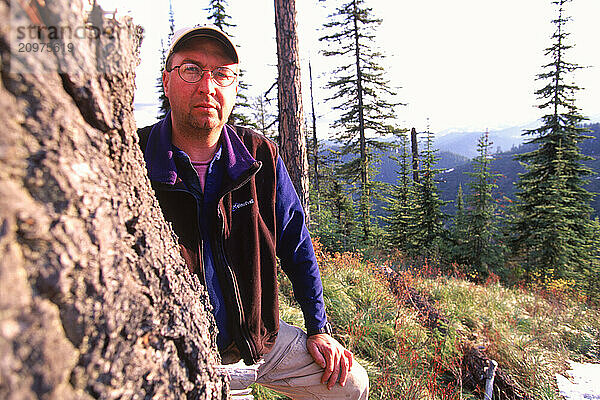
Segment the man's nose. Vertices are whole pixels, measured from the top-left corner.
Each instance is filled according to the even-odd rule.
[[[204,70],[198,82],[198,89],[202,92],[210,94],[214,94],[216,85],[212,78],[211,72],[209,71]]]

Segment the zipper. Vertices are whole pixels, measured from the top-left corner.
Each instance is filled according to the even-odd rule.
[[[199,232],[200,239],[199,248],[199,267],[201,270],[199,274],[198,274],[201,281],[201,282],[206,290],[207,287],[206,273],[205,271],[203,255],[203,244],[204,242],[202,238],[202,236]]]
[[[252,362],[253,364],[259,360],[258,353],[256,349],[256,346],[251,337],[245,320],[245,316],[238,283],[232,269],[227,260],[224,248],[223,240],[225,227],[224,218],[219,208],[218,210],[218,215],[221,221],[221,234],[219,240],[219,246],[221,262],[229,276],[230,279],[233,286],[233,290],[238,313],[240,334],[246,346]]]
[[[204,266],[203,249],[204,242],[203,237],[201,230],[199,222],[197,225],[199,241],[199,250],[198,248],[199,263],[198,264],[200,269],[199,278],[205,289],[208,288],[207,284],[206,271]],[[191,194],[194,198],[196,206],[197,216],[197,220],[201,212],[199,209],[198,200],[194,194],[188,191],[182,190],[181,191]],[[198,179],[200,179],[197,172],[193,166],[190,159],[188,157],[188,167],[195,172]]]
[[[222,194],[217,203],[218,218],[220,219],[221,225],[221,233],[218,237],[219,252],[222,264],[228,274],[232,284],[235,298],[240,326],[240,335],[244,341],[245,344],[252,363],[256,363],[259,359],[258,352],[256,349],[256,345],[252,339],[248,328],[246,324],[244,311],[243,307],[238,283],[231,267],[228,263],[224,247],[225,219],[220,207],[218,206],[222,203],[224,196],[240,188],[248,182],[260,169],[262,165],[259,163],[255,171],[249,172],[247,176],[242,179],[240,183],[227,190]]]

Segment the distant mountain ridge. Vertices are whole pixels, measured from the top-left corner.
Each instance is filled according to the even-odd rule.
[[[397,172],[400,168],[397,161],[391,157],[399,158],[402,150],[398,148],[387,151],[384,153],[378,152],[377,155],[379,160],[374,163],[378,171],[374,178],[375,181],[384,182],[394,184],[397,182],[398,176]],[[439,151],[435,153],[438,160],[435,169],[446,170],[452,169],[457,166],[469,163],[470,159],[465,156],[448,151]],[[320,153],[323,157],[327,151],[339,151],[341,147],[337,142],[330,140],[320,142]],[[348,161],[355,155],[345,155],[340,157],[342,161]],[[394,139],[384,138],[383,140],[394,143]],[[410,152],[410,143],[408,151]]]
[[[473,158],[477,156],[477,141],[484,131],[445,130],[439,133],[434,141],[434,148],[437,148],[440,152],[446,151],[461,155],[469,158]],[[542,122],[538,120],[520,125],[499,129],[489,130],[489,136],[490,140],[493,144],[491,148],[493,154],[508,152],[515,149],[526,141],[527,137],[523,135],[524,131],[538,128]],[[586,123],[591,124],[600,123],[600,114],[589,118]]]
[[[473,158],[477,156],[477,141],[484,131],[473,131],[459,132],[455,131],[448,133],[443,133],[434,140],[434,147],[442,151],[449,151],[469,158]],[[539,122],[535,121],[528,124],[496,130],[489,131],[489,136],[490,140],[493,144],[491,148],[493,153],[507,152],[521,145],[526,138],[522,135],[524,131],[530,129],[534,129],[539,126]]]
[[[518,174],[525,172],[524,167],[514,159],[516,155],[530,151],[534,149],[533,145],[523,145],[509,151],[495,154],[491,163],[491,172],[501,174],[496,183],[498,187],[493,194],[494,198],[501,199],[506,196],[514,200],[516,188],[515,183],[518,179]],[[594,159],[584,162],[592,170],[592,174],[589,178],[589,182],[585,189],[593,193],[600,193],[600,123],[595,123],[586,126],[592,131],[588,134],[593,138],[581,142],[581,150],[584,155],[590,156]],[[459,184],[461,184],[465,193],[468,193],[467,183],[471,179],[466,173],[474,171],[472,162],[457,166],[454,170],[438,175],[440,194],[442,199],[453,202],[456,197]],[[595,211],[595,216],[600,216],[600,196],[595,196],[591,204]],[[447,207],[446,211],[452,214],[454,210],[454,204],[450,203]]]

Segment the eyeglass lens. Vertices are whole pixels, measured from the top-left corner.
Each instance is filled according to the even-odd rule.
[[[190,63],[179,65],[179,75],[185,82],[194,83],[202,79],[203,74],[207,71],[210,75],[210,78],[217,84],[221,86],[227,86],[234,82],[236,74],[230,69],[226,67],[218,67],[212,70],[205,70],[199,67],[198,65]]]

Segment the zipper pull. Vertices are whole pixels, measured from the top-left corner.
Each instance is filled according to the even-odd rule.
[[[203,254],[204,254],[203,244],[204,242],[202,238],[201,237],[199,244],[199,265],[200,271],[199,277],[202,281],[203,286],[206,288],[207,286],[206,274],[204,264]]]

